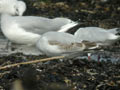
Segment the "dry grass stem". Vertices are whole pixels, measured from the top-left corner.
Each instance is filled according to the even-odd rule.
[[[20,65],[32,64],[35,63],[47,61],[58,59],[61,59],[65,57],[63,56],[55,56],[57,57],[52,57],[38,60],[34,60],[30,61],[17,63],[4,66],[2,66],[1,65],[0,70],[2,70],[14,67]]]

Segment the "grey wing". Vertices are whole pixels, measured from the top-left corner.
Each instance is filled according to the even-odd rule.
[[[45,37],[49,40],[57,41],[58,42],[62,44],[70,44],[76,42],[77,42],[77,41],[73,35],[68,33],[61,32],[57,32],[51,31],[53,32],[48,32],[42,35]],[[78,40],[78,42],[79,42],[79,41]]]
[[[100,41],[104,41],[109,39],[111,34],[111,33],[103,29],[94,27],[90,27],[86,28],[80,28],[75,34],[76,38],[82,40],[86,40],[94,42]]]
[[[68,23],[68,21],[66,18],[65,20],[57,19],[59,20],[55,19],[50,19],[41,17],[27,16],[23,16],[18,18],[17,16],[15,19],[17,23],[18,23],[20,27],[24,28],[26,31],[39,34],[42,34],[49,31],[56,31],[60,29],[61,27],[62,26]]]

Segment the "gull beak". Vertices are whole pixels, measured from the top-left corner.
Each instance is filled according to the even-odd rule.
[[[15,16],[22,16],[20,13],[18,9],[16,9]]]

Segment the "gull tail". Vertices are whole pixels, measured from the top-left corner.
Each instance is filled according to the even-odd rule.
[[[110,29],[109,32],[115,35],[111,36],[110,35],[111,39],[109,41],[110,45],[116,43],[118,41],[120,41],[120,28],[112,28],[114,29]]]
[[[59,31],[58,29],[58,32],[66,32],[71,28],[77,25],[79,23],[75,22],[71,21],[71,22],[61,27]]]
[[[115,34],[120,36],[120,28],[117,28],[116,31],[117,33]]]
[[[114,34],[119,35],[120,35],[120,28],[112,28],[114,29],[109,29],[108,31]]]
[[[86,48],[85,50],[92,49],[100,49],[100,46],[101,44],[93,42],[86,41],[82,41],[83,45],[84,44]]]
[[[74,35],[74,34],[79,28],[84,27],[88,27],[86,25],[88,24],[84,23],[77,23],[72,21],[71,23],[67,24],[60,28],[62,29],[58,30],[58,32],[66,32]]]
[[[89,24],[83,23],[78,23],[77,25],[73,27],[68,30],[67,29],[67,33],[73,34],[73,36],[78,29],[79,31],[79,28],[85,27],[89,27],[87,25]]]

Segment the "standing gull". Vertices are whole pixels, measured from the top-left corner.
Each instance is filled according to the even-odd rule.
[[[117,28],[109,29],[109,30],[97,27],[86,27],[84,28],[80,28],[76,31],[74,35],[75,35],[75,37],[79,40],[85,40],[93,42],[101,43],[103,45],[109,45],[113,43],[120,38],[120,36],[116,34],[119,33],[119,29]]]
[[[70,28],[76,25],[77,25],[77,23],[69,19],[65,18],[57,18],[51,19],[42,17],[32,16],[21,16],[25,10],[26,9],[25,4],[22,4],[25,2],[13,0],[5,0],[7,1],[3,3],[1,3],[3,9],[1,9],[0,13],[2,13],[1,18],[1,26],[3,34],[12,42],[19,44],[35,45],[36,41],[37,43],[38,38],[40,38],[41,34],[42,34],[49,31],[58,31],[59,29],[60,32],[64,32],[67,30],[63,30],[64,27],[68,26]],[[6,11],[3,11],[4,7],[5,6],[7,6],[7,5],[11,6],[8,8],[6,7],[5,10]],[[13,1],[14,3],[10,2],[12,3],[7,2],[8,1]],[[20,16],[13,16],[11,15],[15,15],[16,14]],[[23,2],[21,3],[18,2]],[[62,28],[62,31],[60,31],[61,30]]]
[[[81,54],[79,53],[82,51],[96,48],[99,46],[97,44],[92,42],[80,41],[76,40],[76,38],[72,35],[67,33],[61,32],[48,32],[44,34],[39,38],[39,40],[36,45],[40,51],[48,56],[62,56],[60,55],[66,56],[70,56],[71,58],[71,55]]]
[[[119,34],[119,29],[117,28],[109,29],[109,30],[97,27],[86,27],[84,28],[80,28],[76,31],[74,35],[75,35],[76,39],[81,40],[86,40],[91,42],[95,42],[100,44],[103,45],[110,45],[114,43],[118,40],[120,39],[120,36],[116,34]],[[88,59],[90,60],[91,53],[88,53]],[[98,55],[98,60],[99,62],[100,55]]]

